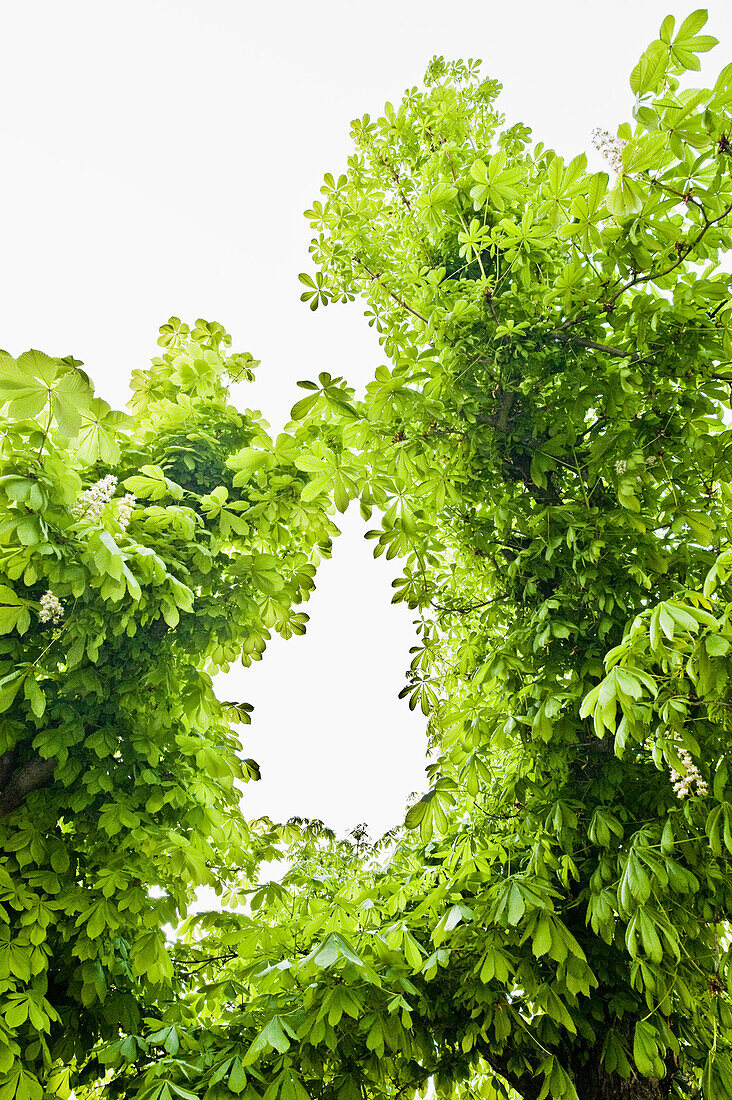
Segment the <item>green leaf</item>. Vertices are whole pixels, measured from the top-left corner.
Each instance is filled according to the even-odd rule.
[[[292,407],[290,414],[291,420],[301,420],[313,409],[320,398],[320,393],[316,393],[305,397],[296,402]]]
[[[10,708],[28,673],[28,668],[26,667],[9,674],[0,681],[0,714],[6,711]]]
[[[179,485],[167,478],[161,466],[147,464],[142,466],[140,475],[134,475],[125,479],[124,484],[125,488],[138,497],[155,501],[170,497],[175,500],[182,499],[184,490]]]
[[[0,360],[0,401],[9,403],[10,414],[20,420],[33,417],[40,413],[47,404],[49,393],[49,386],[35,374],[33,360],[28,358],[30,353],[25,353],[16,361],[5,355]]]
[[[247,1077],[241,1061],[238,1057],[233,1060],[231,1069],[228,1079],[228,1086],[231,1091],[238,1095],[243,1091],[247,1083]]]
[[[5,1080],[0,1082],[0,1100],[41,1100],[45,1091],[37,1078],[33,1073],[19,1066],[12,1070]]]
[[[622,1042],[615,1029],[611,1028],[607,1032],[603,1043],[602,1054],[603,1066],[608,1074],[617,1073],[624,1081],[630,1077],[632,1070]]]
[[[12,589],[0,583],[0,634],[7,634],[14,630],[23,635],[28,629],[30,624],[29,601],[21,600]]]
[[[261,1053],[274,1049],[279,1053],[283,1053],[290,1048],[290,1041],[283,1029],[279,1016],[273,1016],[250,1045],[242,1062],[243,1066],[252,1065],[258,1058]]]
[[[630,86],[635,95],[642,97],[650,93],[661,89],[666,75],[668,64],[668,51],[660,40],[651,44],[641,57],[630,76]]]
[[[643,1076],[662,1078],[665,1072],[663,1061],[659,1054],[658,1039],[658,1034],[655,1028],[648,1022],[641,1020],[635,1026],[633,1049],[633,1056],[637,1069]]]
[[[78,433],[76,452],[81,461],[90,464],[100,461],[112,465],[117,462],[120,454],[118,436],[120,429],[124,427],[129,419],[126,415],[112,410],[106,401],[96,397],[91,400],[87,406],[80,409],[81,427]]]
[[[248,447],[240,450],[227,459],[227,465],[236,471],[233,481],[235,486],[245,485],[257,471],[271,469],[276,463],[275,457],[269,452],[253,447]]]
[[[334,965],[340,957],[338,946],[334,938],[331,935],[312,957],[315,965],[321,968],[328,968]]]
[[[671,43],[672,38],[675,25],[675,18],[671,15],[667,15],[663,21],[659,33],[659,39],[667,45]]]
[[[534,955],[538,958],[546,954],[550,951],[552,943],[551,927],[549,923],[549,919],[547,913],[541,913],[538,917],[532,939],[532,950]]]
[[[74,369],[63,374],[54,388],[51,397],[51,408],[57,423],[60,434],[70,439],[77,437],[82,421],[82,411],[90,408],[93,397],[93,391],[86,375],[78,370]]]

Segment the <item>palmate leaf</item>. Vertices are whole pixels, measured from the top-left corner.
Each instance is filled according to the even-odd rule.
[[[51,408],[61,435],[71,439],[77,436],[81,426],[83,410],[90,410],[93,399],[93,389],[85,373],[76,369],[72,369],[63,374],[58,380],[51,393]]]
[[[112,410],[108,403],[100,398],[93,398],[86,407],[81,410],[81,427],[79,432],[76,453],[80,460],[88,464],[92,464],[99,461],[113,465],[118,461],[120,453],[118,438],[119,432],[127,427],[130,422],[129,416],[121,412]]]
[[[381,986],[381,979],[371,965],[360,955],[356,951],[348,940],[338,932],[333,932],[326,938],[322,944],[318,944],[301,962],[304,967],[311,965],[319,969],[330,969],[343,960],[359,968],[365,979],[372,985]]]
[[[5,353],[0,353],[0,401],[8,404],[10,414],[17,419],[33,418],[43,411],[50,401],[52,413],[61,435],[67,438],[75,438],[80,426],[82,409],[89,409],[93,396],[93,390],[87,375],[76,368],[36,350],[32,350],[23,354],[15,361]]]
[[[338,467],[338,460],[334,451],[323,442],[315,442],[308,451],[295,456],[295,464],[300,471],[315,475],[332,475]]]
[[[311,275],[304,273],[299,274],[298,279],[304,285],[306,289],[302,292],[300,301],[309,302],[311,310],[316,310],[319,304],[326,306],[332,300],[327,288],[322,272],[317,272],[314,278]],[[293,409],[293,418],[297,419],[299,414],[295,414]]]
[[[641,57],[631,73],[630,80],[631,89],[637,96],[642,97],[649,93],[659,91],[663,84],[668,67],[668,50],[662,41],[658,40],[650,45]]]
[[[476,160],[471,167],[471,176],[476,182],[470,191],[475,210],[480,209],[488,203],[500,211],[517,198],[517,191],[514,185],[519,182],[521,175],[520,169],[513,167],[507,167],[507,159],[504,150],[500,150],[490,158],[487,165],[483,160]]]
[[[252,705],[245,702],[225,701],[221,701],[221,705],[227,718],[231,721],[238,723],[247,725],[251,724],[251,713],[254,709]]]
[[[24,1069],[18,1064],[8,1075],[4,1081],[0,1079],[0,1100],[41,1100],[44,1090],[35,1074]]]
[[[642,173],[652,167],[658,169],[666,158],[666,151],[668,147],[668,136],[663,133],[650,133],[636,140],[629,140],[625,142],[622,153],[622,172],[625,176],[629,173]]]
[[[47,402],[49,394],[49,386],[43,379],[39,378],[22,363],[23,355],[17,362],[5,353],[0,356],[0,401],[9,405],[10,414],[17,419],[30,419],[42,411]]]
[[[170,497],[174,500],[181,500],[184,494],[182,487],[168,478],[162,468],[157,465],[146,464],[141,467],[140,475],[133,475],[124,481],[125,488],[139,498],[155,501]],[[227,490],[222,487],[216,490],[219,495],[215,504],[211,501],[211,508],[216,515],[221,509],[221,493],[226,498]]]
[[[642,210],[646,197],[646,192],[642,185],[624,176],[620,176],[616,184],[608,193],[605,200],[609,212],[619,218],[626,218],[638,213]]]
[[[664,1069],[660,1036],[656,1028],[649,1022],[640,1020],[635,1027],[633,1046],[633,1058],[640,1073],[647,1077],[655,1076],[660,1078],[664,1077]]]
[[[0,583],[0,634],[6,634],[16,629],[20,635],[27,631],[30,624],[30,614],[28,609],[32,606],[31,602],[20,598],[12,589]]]
[[[680,26],[677,34],[670,45],[670,56],[682,69],[698,70],[701,66],[696,54],[708,51],[718,44],[718,40],[710,35],[699,35],[698,33],[706,24],[708,17],[707,9],[698,9],[687,17]]]
[[[61,361],[52,358],[42,351],[32,349],[18,356],[17,363],[18,370],[28,377],[37,378],[48,387],[52,385],[58,374]]]
[[[234,486],[239,487],[245,485],[253,476],[257,472],[262,470],[266,471],[272,468],[276,463],[276,458],[272,453],[255,447],[245,447],[230,457],[227,461],[227,466],[236,471],[233,481]]]
[[[428,840],[436,830],[438,834],[443,833],[447,827],[447,812],[449,808],[455,801],[454,793],[456,789],[455,783],[447,778],[441,778],[431,790],[421,798],[408,810],[405,820],[406,829],[413,829],[420,828],[423,840]]]
[[[252,758],[246,758],[241,760],[242,774],[242,778],[244,782],[257,781],[261,780],[261,771],[257,762]]]
[[[163,1047],[167,1053],[174,1055],[177,1053],[180,1045],[178,1033],[174,1025],[161,1028],[156,1032],[147,1036],[147,1040],[149,1044]]]
[[[252,1065],[258,1058],[261,1053],[270,1050],[275,1050],[281,1054],[288,1050],[291,1044],[291,1039],[296,1038],[296,1034],[281,1016],[274,1015],[262,1029],[258,1035],[252,1042],[242,1060],[242,1066]]]

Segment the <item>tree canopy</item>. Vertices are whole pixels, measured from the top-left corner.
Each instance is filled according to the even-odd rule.
[[[196,418],[198,371],[184,334],[168,329],[169,355],[151,372],[126,466],[110,455],[92,476],[114,474],[139,498],[151,484],[165,514],[192,492],[191,517],[223,551],[202,577],[190,536],[179,579],[192,595],[145,653],[145,662],[179,660],[200,678],[202,661],[231,661],[248,631],[263,640],[266,625],[293,629],[291,607],[312,585],[311,563],[333,533],[328,514],[358,498],[366,519],[376,510],[375,551],[403,562],[393,595],[417,613],[420,632],[404,694],[429,717],[431,790],[407,811],[405,826],[374,846],[337,842],[315,824],[238,833],[214,877],[228,908],[189,918],[165,952],[165,974],[133,974],[143,1017],[96,1025],[97,1049],[77,1056],[88,1080],[105,1073],[110,1093],[153,1100],[409,1097],[433,1084],[442,1095],[516,1098],[726,1098],[732,1091],[728,934],[732,903],[732,811],[728,685],[732,648],[730,276],[719,263],[732,242],[732,64],[709,90],[688,88],[686,74],[714,44],[699,10],[677,26],[669,16],[631,74],[633,121],[595,139],[608,170],[591,171],[584,154],[568,161],[497,112],[498,83],[480,77],[478,62],[432,61],[424,81],[378,119],[356,119],[346,172],[328,176],[312,209],[314,274],[300,276],[311,307],[361,297],[388,358],[360,398],[339,378],[305,382],[287,431],[274,445],[243,417],[203,484],[181,473],[185,461],[144,416],[175,415],[161,391],[181,374]],[[22,808],[51,837],[74,831],[65,799],[88,797],[78,776],[101,771],[87,742],[67,754],[90,759],[64,784],[64,744],[42,739],[49,722],[17,684],[22,760],[60,757],[53,786],[27,796]],[[8,576],[43,615],[75,593],[52,552],[33,551],[44,568]],[[268,571],[286,582],[286,597],[247,594],[236,626],[220,611],[225,592],[253,582],[254,549],[302,566]],[[200,763],[221,813],[233,803],[234,756],[223,713],[206,693],[225,765]],[[183,885],[146,865],[144,882],[159,885],[164,897],[140,900],[156,929],[184,907]],[[108,598],[137,621],[147,604],[125,594],[123,570],[105,595],[91,568],[78,597],[81,612]],[[69,658],[45,658],[51,697],[85,715]],[[289,868],[280,882],[254,883],[256,852],[290,839]],[[107,952],[117,929],[59,933],[65,951],[95,940]],[[31,660],[21,612],[7,631],[14,662]],[[24,1099],[20,1052],[0,1090],[0,1100]],[[141,796],[117,831],[160,828],[140,820],[148,794],[140,772]],[[103,770],[107,776],[137,743],[122,727]],[[22,496],[8,508],[12,523],[25,523],[38,505]],[[201,445],[187,425],[175,441],[194,464]],[[36,871],[31,857],[11,855],[14,884]],[[23,463],[44,429],[20,425]],[[148,634],[162,615],[168,581],[162,580]],[[76,367],[66,362],[45,387],[54,392]],[[14,946],[26,904],[17,903],[9,922]],[[160,758],[180,733],[161,727]],[[165,699],[177,717],[179,672]],[[236,529],[254,510],[265,528]],[[83,559],[68,502],[76,566]],[[57,966],[79,1004],[62,952]],[[104,672],[93,644],[88,675]],[[113,782],[117,823],[125,785]],[[111,995],[96,989],[99,1020]],[[75,922],[62,905],[53,927]],[[120,837],[98,857],[119,857]],[[29,978],[12,972],[23,997]]]
[[[271,440],[258,414],[237,412],[228,401],[227,382],[252,377],[252,355],[228,353],[230,339],[219,325],[198,321],[192,332],[174,317],[161,331],[162,356],[132,377],[132,415],[114,412],[97,396],[78,362],[34,352],[0,358],[0,393],[6,404],[0,484],[2,585],[0,589],[0,851],[0,1062],[2,1099],[35,1100],[44,1092],[38,1080],[63,1093],[72,1066],[84,1064],[95,1042],[138,1031],[148,1006],[171,996],[175,976],[163,926],[177,924],[202,884],[222,894],[232,882],[232,867],[251,867],[270,850],[273,833],[247,825],[239,810],[239,782],[258,776],[255,762],[237,757],[240,742],[230,725],[249,722],[248,704],[217,701],[210,676],[236,659],[258,660],[273,629],[286,637],[303,632],[307,617],[297,606],[309,596],[319,555],[329,552],[333,527],[292,461],[294,439]],[[253,458],[262,475],[250,483]]]

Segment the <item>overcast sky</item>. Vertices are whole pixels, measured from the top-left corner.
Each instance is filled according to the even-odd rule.
[[[540,0],[460,0],[394,0],[251,3],[246,0],[7,1],[0,6],[0,95],[2,228],[0,262],[0,345],[16,355],[30,346],[83,360],[102,395],[119,407],[126,401],[128,375],[155,354],[157,329],[170,315],[219,320],[233,334],[234,346],[262,360],[259,381],[236,396],[240,406],[257,407],[279,428],[297,396],[295,382],[325,369],[362,387],[384,357],[356,304],[312,312],[299,302],[298,272],[308,269],[309,229],[301,214],[317,195],[323,173],[340,171],[349,152],[349,120],[366,112],[374,114],[419,80],[431,55],[483,58],[485,73],[504,83],[502,107],[509,119],[532,125],[535,137],[568,156],[587,148],[595,125],[613,129],[630,114],[629,71],[669,10],[681,18],[693,9],[655,0]],[[246,789],[245,808],[252,814],[320,816],[342,832],[365,820],[375,836],[399,821],[409,792],[424,789],[424,721],[396,699],[414,639],[409,611],[389,605],[395,564],[373,559],[358,515],[349,513],[333,559],[321,568],[307,636],[272,646],[259,667],[232,673],[220,693],[256,705],[244,747],[263,767],[263,780]],[[722,40],[703,65],[711,80],[732,55],[732,3],[712,0],[707,31]]]

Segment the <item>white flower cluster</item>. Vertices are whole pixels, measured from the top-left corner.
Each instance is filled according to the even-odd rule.
[[[592,139],[593,145],[601,154],[615,172],[620,172],[622,168],[622,155],[626,142],[622,139],[601,128],[595,128],[592,132]]]
[[[79,516],[84,516],[93,522],[99,519],[104,508],[113,496],[117,486],[117,477],[110,474],[101,479],[80,494],[77,502],[72,509],[72,514]]]
[[[622,459],[615,462],[615,468],[618,473],[621,474],[625,473],[627,465],[627,461]]]
[[[119,524],[123,530],[127,530],[132,513],[136,505],[136,497],[132,494],[128,493],[123,496],[119,502],[117,514],[117,519]]]
[[[63,606],[55,594],[49,589],[40,599],[40,607],[39,618],[41,622],[51,622],[57,625],[63,618],[64,614],[64,610]]]
[[[655,466],[658,462],[658,456],[650,455],[645,458],[645,463],[648,468]]]
[[[678,799],[682,800],[692,794],[692,785],[696,785],[696,795],[705,796],[708,792],[708,787],[706,782],[702,777],[688,750],[679,747],[678,755],[684,767],[685,771],[683,775],[672,769],[670,775],[674,791]]]

